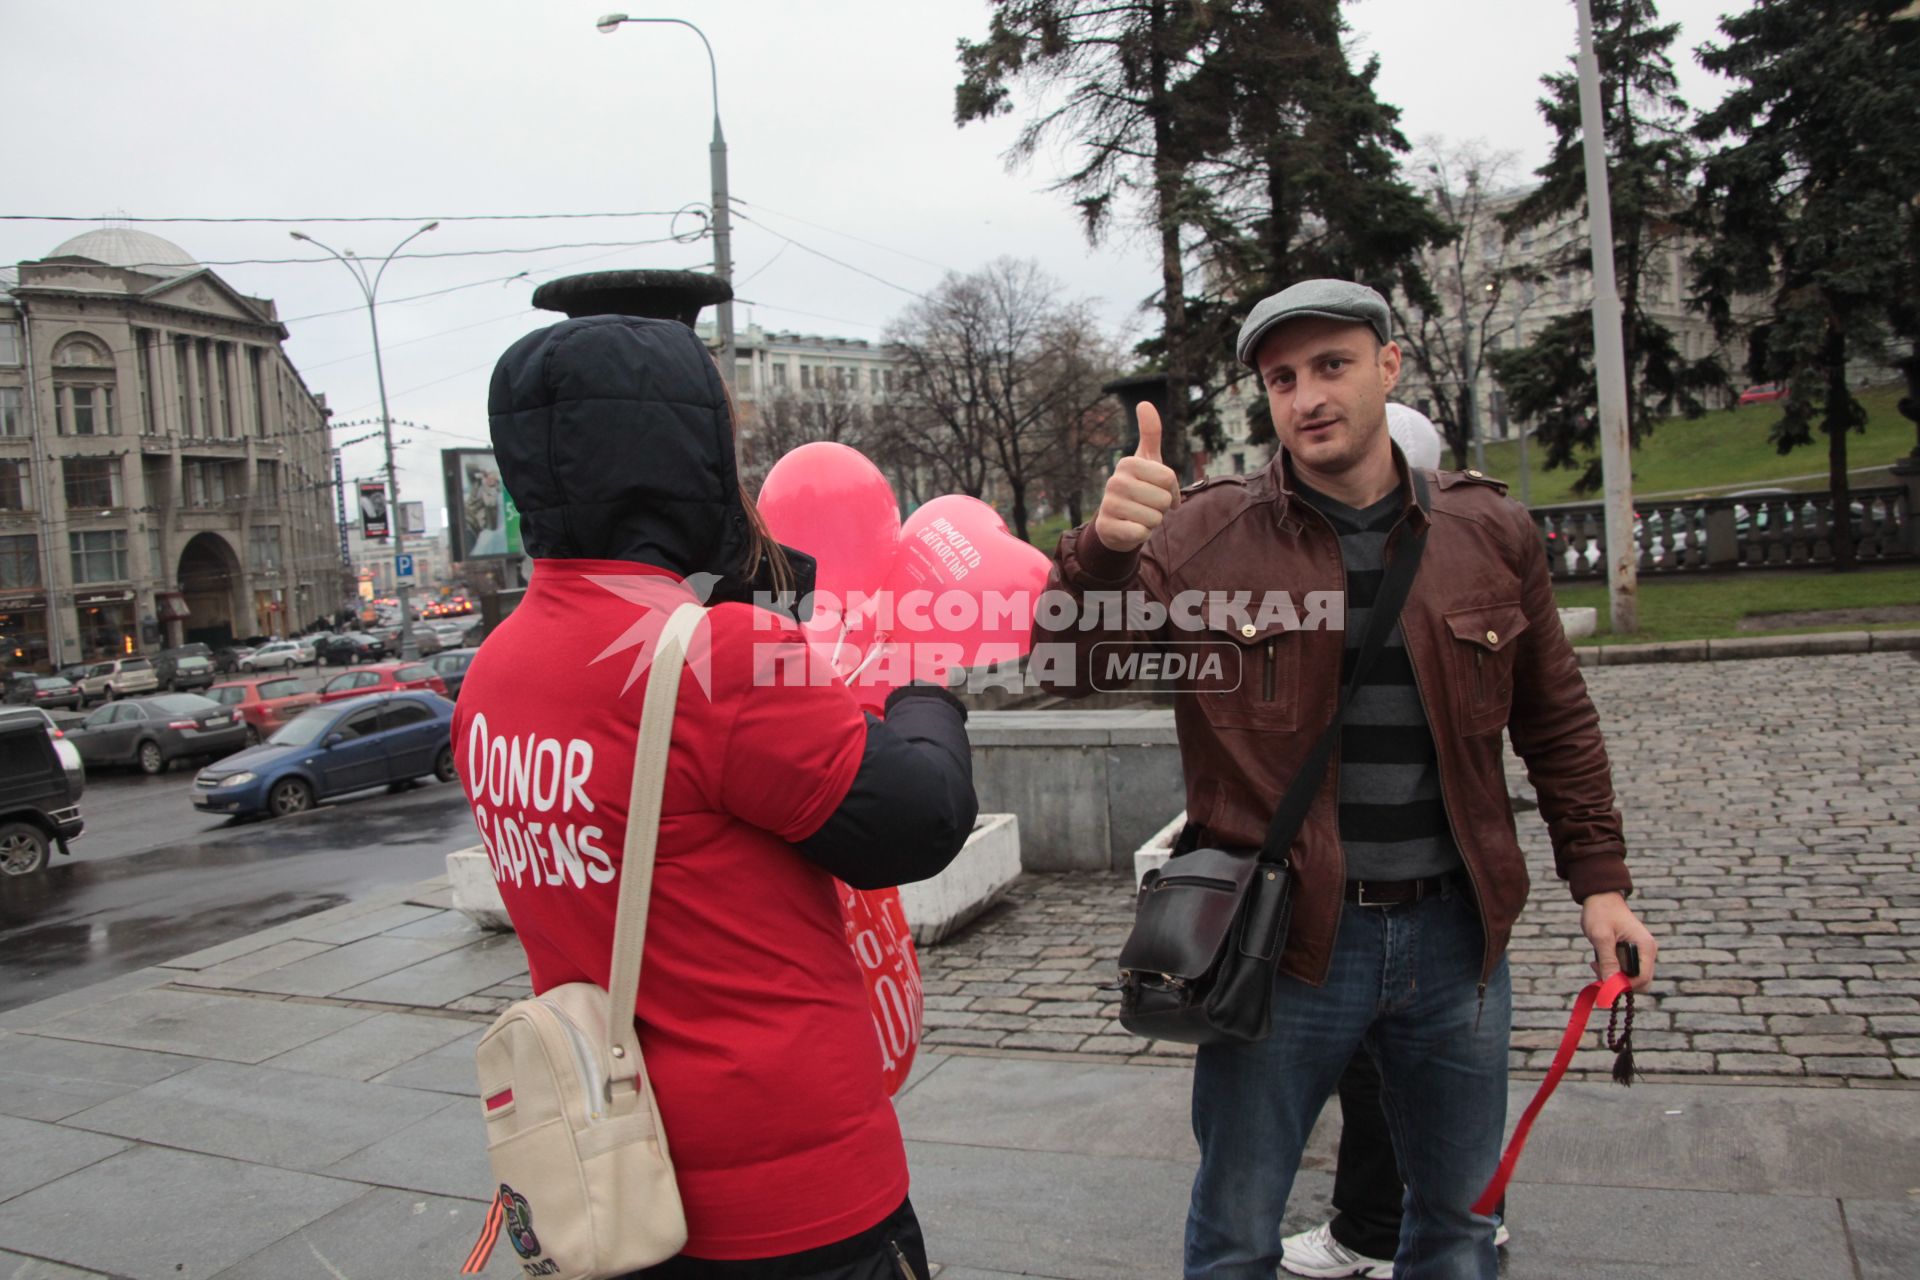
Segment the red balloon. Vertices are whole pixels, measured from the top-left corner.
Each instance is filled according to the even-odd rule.
[[[1028,653],[1034,611],[1049,574],[1050,560],[1043,552],[1012,535],[996,511],[980,500],[957,494],[934,499],[914,512],[901,529],[893,564],[884,582],[894,625],[882,628],[894,642],[945,649],[945,665],[966,667],[1013,658]]]
[[[897,888],[866,891],[836,880],[848,942],[864,977],[880,1052],[880,1064],[887,1094],[895,1095],[910,1073],[922,1027],[924,1002],[917,956]]]
[[[802,445],[783,456],[769,472],[755,504],[776,540],[812,555],[817,562],[816,589],[824,598],[817,602],[818,612],[838,617],[854,593],[870,597],[880,586],[892,562],[900,528],[899,510],[890,484],[877,467],[860,452],[843,444],[822,441]]]

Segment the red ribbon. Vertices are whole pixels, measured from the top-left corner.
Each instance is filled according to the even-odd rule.
[[[1603,981],[1590,982],[1580,993],[1548,1072],[1520,1120],[1493,1177],[1471,1210],[1477,1215],[1488,1216],[1494,1212],[1503,1197],[1535,1120],[1563,1077],[1586,1030],[1593,1010],[1599,1003],[1611,1008],[1620,995],[1630,988],[1632,980],[1622,973],[1616,972]]]

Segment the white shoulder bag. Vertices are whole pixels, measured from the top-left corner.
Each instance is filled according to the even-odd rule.
[[[476,1047],[489,1156],[498,1189],[480,1237],[469,1255],[462,1274],[479,1273],[503,1230],[527,1274],[573,1280],[603,1280],[651,1266],[679,1253],[688,1237],[685,1218],[660,1117],[635,1030],[634,1018],[672,723],[687,647],[706,610],[689,602],[672,613],[661,634],[648,678],[633,772],[608,991],[588,982],[568,983],[507,1007]]]

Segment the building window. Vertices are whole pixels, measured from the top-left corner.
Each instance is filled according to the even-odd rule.
[[[149,557],[149,572],[151,576],[167,579],[172,577],[165,567],[162,534],[158,528],[150,527],[147,531],[147,542]]]
[[[41,585],[41,574],[36,535],[9,535],[0,537],[0,589],[12,590],[34,588]]]
[[[257,464],[256,475],[256,500],[262,503],[277,503],[280,497],[279,490],[278,464],[268,461],[262,461]]]
[[[18,324],[10,322],[0,322],[0,366],[18,366],[21,362],[21,330]]]
[[[787,365],[783,362],[771,364],[772,384],[774,388],[785,388],[788,384],[788,372]]]
[[[121,503],[120,466],[118,457],[70,458],[63,462],[66,502],[71,511],[99,510],[119,507]]]
[[[234,411],[232,388],[232,344],[222,342],[213,345],[213,359],[217,368],[217,376],[215,381],[221,434],[229,439],[235,436]]]
[[[23,389],[16,387],[0,387],[0,437],[22,437],[27,435],[23,403]]]
[[[190,340],[183,335],[175,335],[173,342],[174,348],[178,423],[181,434],[191,437],[196,433],[190,410]]]
[[[185,505],[191,507],[220,506],[229,499],[228,464],[218,461],[191,461],[183,466],[186,495]]]
[[[1240,476],[1247,474],[1247,455],[1243,453],[1234,453],[1233,458],[1233,474]]]
[[[249,365],[256,431],[259,436],[264,438],[270,434],[269,425],[266,410],[262,363],[262,352],[260,348],[249,346],[248,351]]]
[[[119,582],[129,580],[125,530],[101,531],[76,532],[69,534],[73,577],[76,583]]]
[[[113,388],[109,386],[76,384],[55,384],[57,429],[60,434],[79,436],[113,435],[117,432]]]
[[[800,375],[799,384],[802,389],[810,389],[813,385],[813,379],[814,371],[813,366],[802,364],[800,368]]]
[[[752,391],[754,385],[753,366],[751,359],[744,362],[739,362],[736,369],[739,387],[742,392]]]
[[[0,510],[19,511],[32,509],[28,500],[29,463],[14,459],[0,459]]]
[[[885,391],[891,392],[894,389],[895,383],[895,374],[891,369],[884,371],[883,383]]]
[[[198,433],[211,438],[214,432],[211,349],[214,343],[209,339],[195,339],[195,370],[198,380],[197,412],[200,429]]]
[[[279,568],[280,553],[279,546],[279,526],[254,525],[249,528],[248,553],[248,566],[255,570],[273,571]]]
[[[139,388],[141,432],[148,435],[160,434],[157,416],[157,384],[153,350],[156,336],[152,330],[134,329]]]

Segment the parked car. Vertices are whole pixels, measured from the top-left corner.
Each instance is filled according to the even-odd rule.
[[[85,677],[92,668],[92,663],[80,663],[60,668],[55,674],[67,679],[77,684]]]
[[[237,662],[238,670],[245,671],[289,670],[293,667],[312,664],[316,658],[312,648],[299,641],[272,641],[251,651]]]
[[[321,665],[346,666],[356,663],[378,661],[388,653],[386,645],[376,637],[362,632],[344,632],[325,638],[326,643],[317,650],[317,660]]]
[[[80,682],[84,702],[99,700],[111,701],[119,697],[155,692],[159,689],[159,681],[151,660],[143,657],[131,657],[95,663]]]
[[[456,648],[444,651],[433,656],[428,663],[439,676],[445,687],[447,697],[456,701],[467,669],[477,652],[478,648]]]
[[[385,662],[357,668],[334,677],[321,686],[319,697],[323,704],[369,694],[402,689],[427,689],[443,696],[447,694],[446,686],[434,669],[425,663]]]
[[[1738,395],[1738,404],[1742,406],[1750,404],[1778,401],[1786,396],[1786,388],[1779,383],[1750,385]]]
[[[240,663],[255,651],[252,646],[242,645],[228,645],[215,649],[211,656],[216,674],[229,674],[241,669]]]
[[[306,681],[298,677],[279,675],[264,677],[248,677],[222,682],[207,689],[206,696],[222,705],[233,708],[243,719],[249,746],[269,737],[299,713],[319,704],[319,695],[308,687]]]
[[[27,876],[45,867],[51,847],[68,854],[67,842],[85,829],[77,804],[84,786],[84,775],[66,767],[50,736],[45,713],[27,708],[0,713],[0,875]]]
[[[58,676],[42,676],[30,674],[17,674],[8,682],[5,698],[7,704],[40,707],[63,707],[77,710],[82,707],[84,699],[83,691],[69,679]]]
[[[119,701],[99,709],[67,734],[89,765],[132,764],[151,776],[163,773],[177,758],[223,755],[245,746],[245,725],[238,713],[198,694],[165,694]]]
[[[152,659],[159,686],[162,690],[177,691],[176,677],[180,660],[187,658],[206,659],[207,684],[211,682],[211,649],[204,643],[192,642],[185,645],[161,651]]]
[[[450,646],[442,637],[437,629],[425,622],[416,622],[412,628],[412,637],[419,657],[429,657]]]
[[[85,779],[84,763],[77,748],[47,711],[36,708],[0,708],[0,717],[29,718],[42,725],[73,785],[76,798],[84,787]]]
[[[398,692],[314,707],[294,718],[268,740],[201,770],[194,781],[193,804],[198,809],[241,816],[263,814],[278,817],[305,811],[321,800],[372,787],[395,786],[429,774],[444,783],[455,779],[451,735],[452,704],[432,692]]]
[[[207,689],[216,679],[211,657],[187,655],[173,660],[170,673],[163,676],[163,684],[169,691],[178,692]]]

